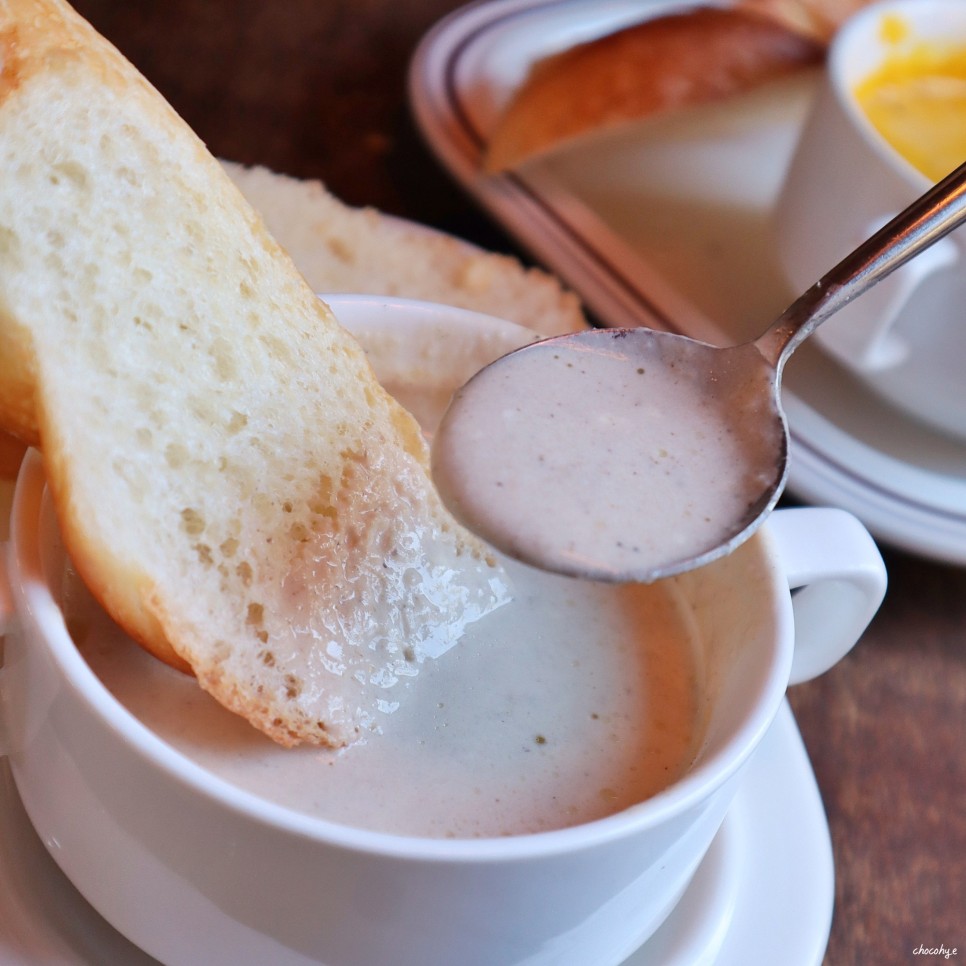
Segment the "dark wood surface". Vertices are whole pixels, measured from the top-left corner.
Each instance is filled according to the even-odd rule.
[[[420,37],[437,20],[460,5],[453,0],[80,0],[74,5],[146,74],[218,156],[267,166],[296,176],[321,178],[343,201],[370,205],[442,228],[488,247],[518,253],[513,244],[448,178],[422,143],[408,112],[404,82],[408,61]],[[914,954],[919,947],[958,947],[957,960],[966,957],[966,571],[883,548],[891,578],[887,601],[862,641],[842,664],[816,682],[792,689],[791,700],[814,766],[829,817],[836,862],[836,907],[826,962],[833,965],[921,963],[935,958]]]

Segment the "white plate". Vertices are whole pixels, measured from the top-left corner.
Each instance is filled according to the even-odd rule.
[[[605,325],[649,324],[726,345],[758,334],[796,294],[788,290],[772,257],[770,213],[816,82],[812,71],[717,105],[695,109],[588,139],[507,175],[484,177],[479,170],[480,153],[501,107],[536,58],[682,3],[678,0],[493,0],[465,7],[438,24],[421,43],[410,69],[410,96],[417,121],[436,155],[467,190],[541,260],[575,288]],[[854,512],[879,539],[948,562],[966,563],[966,446],[907,418],[857,382],[810,344],[800,348],[786,369],[784,398],[792,432],[790,489],[806,501],[840,506]]]
[[[682,900],[652,939],[626,961],[625,966],[769,966],[778,962],[813,966],[821,962],[829,934],[834,891],[831,845],[820,796],[790,709],[787,702],[749,765],[743,783],[719,833]],[[149,966],[155,962],[109,926],[70,884],[32,828],[18,796],[6,759],[0,759],[0,961],[6,966],[36,966],[41,963],[65,966]]]

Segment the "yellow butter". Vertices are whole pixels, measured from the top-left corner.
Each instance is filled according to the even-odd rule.
[[[874,127],[897,152],[933,181],[940,179],[966,160],[966,46],[915,39],[904,20],[893,15],[883,18],[879,36],[888,49],[882,64],[856,87],[854,92],[858,102]]]

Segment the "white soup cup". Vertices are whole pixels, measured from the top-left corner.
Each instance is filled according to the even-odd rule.
[[[746,765],[772,724],[789,684],[813,677],[836,663],[855,644],[883,598],[886,580],[881,557],[862,524],[841,510],[782,510],[735,553],[698,571],[673,578],[693,617],[702,653],[708,721],[701,749],[688,773],[668,789],[627,810],[583,825],[535,834],[469,840],[420,838],[362,830],[296,813],[228,784],[171,747],[116,701],[76,651],[55,598],[63,565],[51,551],[59,532],[45,492],[41,457],[31,451],[18,480],[9,546],[3,555],[10,598],[0,690],[0,752],[7,755],[27,813],[56,862],[99,913],[142,949],[170,966],[185,964],[372,966],[618,964],[652,934],[678,901],[722,822]],[[431,379],[438,339],[483,345],[491,357],[532,337],[515,326],[469,312],[400,300],[340,296],[329,300],[343,323],[377,348],[394,337],[427,362],[425,378]]]

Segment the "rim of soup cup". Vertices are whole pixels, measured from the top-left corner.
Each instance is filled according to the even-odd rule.
[[[757,543],[756,553],[764,555],[770,586],[755,593],[755,599],[772,611],[774,641],[767,665],[758,666],[754,697],[721,747],[697,763],[668,788],[620,812],[571,827],[499,837],[437,838],[357,828],[307,814],[268,800],[222,779],[165,742],[126,708],[109,691],[78,652],[43,573],[42,514],[53,512],[44,496],[46,491],[40,454],[31,450],[24,462],[15,490],[9,552],[28,613],[18,618],[22,625],[34,622],[64,681],[82,698],[86,708],[114,731],[130,750],[197,795],[276,830],[330,846],[412,860],[450,862],[486,862],[525,859],[579,851],[661,825],[709,799],[744,764],[770,726],[785,695],[791,664],[793,629],[790,600],[765,526],[749,540]],[[392,300],[392,304],[406,309],[428,304],[412,300]],[[446,309],[446,316],[462,315],[463,310]]]

